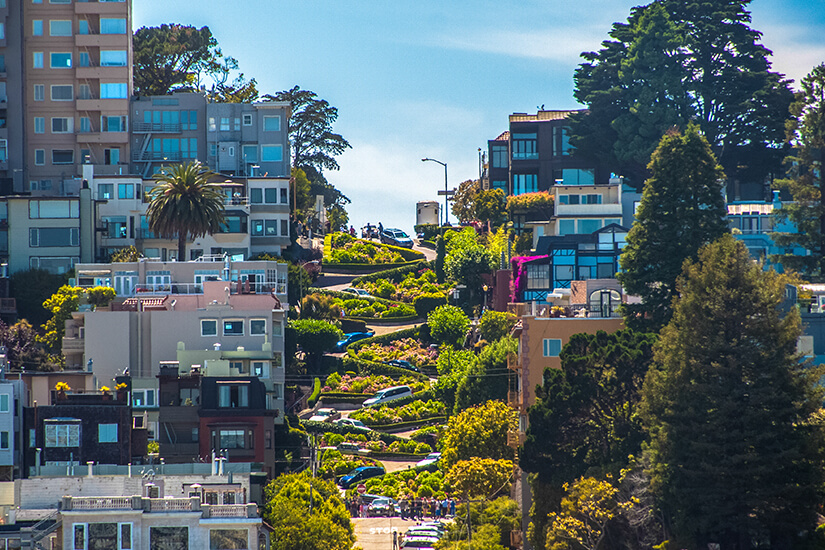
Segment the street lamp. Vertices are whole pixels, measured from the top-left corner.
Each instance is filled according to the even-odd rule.
[[[448,200],[449,196],[447,174],[447,164],[438,160],[430,158],[423,158],[421,162],[431,161],[439,164],[444,166],[445,174],[445,188],[444,192],[445,200],[444,221],[444,225],[449,225],[448,218]],[[437,193],[441,195],[441,192]]]

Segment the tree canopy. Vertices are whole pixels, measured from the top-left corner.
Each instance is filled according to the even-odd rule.
[[[785,266],[798,271],[809,277],[821,280],[825,275],[825,196],[822,192],[822,181],[821,172],[825,158],[825,63],[813,69],[801,82],[801,89],[790,109],[794,117],[789,124],[789,139],[795,148],[793,153],[787,160],[788,171],[785,178],[776,182],[777,188],[789,190],[794,202],[783,203],[781,208],[774,212],[779,220],[791,222],[794,226],[792,231],[775,231],[772,236],[780,247],[802,246],[809,251],[810,255],[794,254],[781,254],[772,258]]]
[[[677,287],[679,294],[671,321],[661,332],[653,363],[643,386],[643,416],[649,433],[652,486],[673,529],[676,547],[706,547],[708,543],[718,543],[723,548],[752,548],[751,540],[768,540],[772,548],[800,547],[797,538],[802,531],[814,531],[823,475],[823,435],[821,423],[809,421],[822,405],[821,370],[804,364],[797,353],[797,341],[802,329],[797,309],[784,306],[785,286],[781,277],[753,262],[744,244],[727,235],[700,250],[697,261],[688,261]]]
[[[648,5],[633,8],[626,23],[616,22],[599,51],[582,53],[584,61],[575,72],[575,98],[588,109],[571,116],[571,142],[576,148],[576,154],[611,167],[613,171],[629,176],[636,185],[646,178],[645,166],[662,135],[672,126],[685,127],[690,120],[698,123],[731,180],[762,182],[779,168],[783,154],[784,128],[792,93],[783,75],[770,71],[770,51],[759,43],[761,33],[749,27],[751,17],[747,7],[751,0],[720,0],[693,2],[678,0],[656,0]]]
[[[636,217],[627,237],[627,245],[620,258],[621,271],[617,276],[628,294],[641,296],[642,304],[624,305],[627,325],[638,329],[657,330],[669,320],[671,302],[675,294],[675,284],[685,258],[695,258],[698,250],[701,246],[716,239],[727,232],[726,210],[722,189],[724,175],[707,142],[696,125],[690,125],[683,134],[673,131],[664,136],[652,157],[649,166],[651,177],[646,181]]]
[[[442,305],[429,313],[428,318],[428,323],[432,337],[437,341],[457,348],[463,341],[469,328],[470,323],[469,319],[460,308],[450,305]]]
[[[515,416],[509,406],[499,401],[490,401],[477,407],[471,407],[450,418],[446,429],[440,441],[442,452],[442,461],[445,468],[449,468],[458,461],[471,459],[475,457],[497,460],[513,460],[513,450],[507,444],[507,434],[515,425]]]

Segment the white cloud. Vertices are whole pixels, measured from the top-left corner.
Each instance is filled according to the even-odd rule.
[[[580,54],[584,51],[591,51],[599,48],[604,37],[604,28],[593,26],[574,28],[549,28],[541,30],[527,30],[513,31],[487,30],[462,36],[444,35],[436,40],[441,47],[523,58],[541,59],[570,64],[578,64]]]
[[[821,28],[808,26],[804,24],[781,24],[770,23],[761,25],[759,29],[763,32],[762,43],[769,49],[773,51],[773,70],[783,73],[797,83],[804,77],[816,66],[825,62],[825,44],[821,39]]]

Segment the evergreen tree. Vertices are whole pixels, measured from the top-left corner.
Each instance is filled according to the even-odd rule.
[[[643,417],[649,431],[652,485],[672,526],[674,547],[706,548],[708,543],[719,543],[722,549],[798,548],[797,534],[816,528],[816,515],[823,478],[822,427],[808,421],[822,404],[822,391],[817,384],[822,372],[803,364],[795,348],[801,331],[798,310],[781,307],[786,291],[781,277],[752,261],[744,244],[727,235],[700,250],[698,261],[688,261],[677,286],[679,295],[671,322],[663,329],[654,353],[654,363],[643,385]]]
[[[801,89],[790,109],[795,118],[789,125],[789,138],[795,147],[795,153],[787,159],[789,170],[786,179],[777,181],[777,187],[789,190],[794,202],[785,204],[776,213],[779,220],[792,222],[797,230],[792,233],[774,233],[773,238],[780,247],[799,245],[809,250],[810,255],[780,254],[772,258],[785,266],[801,272],[807,276],[819,280],[825,277],[825,196],[822,192],[821,171],[825,161],[825,64],[821,64],[802,80]]]
[[[714,156],[706,139],[700,134],[697,126],[691,124],[683,135],[673,130],[663,137],[648,166],[652,174],[645,184],[641,202],[636,213],[636,219],[627,237],[627,245],[620,258],[621,271],[617,277],[628,293],[642,297],[642,304],[624,305],[626,323],[635,329],[657,330],[669,321],[671,301],[675,295],[675,284],[685,258],[694,258],[699,248],[727,233],[726,208],[722,193],[723,173]]]

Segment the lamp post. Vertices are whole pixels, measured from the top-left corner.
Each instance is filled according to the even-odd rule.
[[[444,224],[444,225],[448,225],[448,200],[450,193],[448,189],[447,168],[447,164],[438,160],[430,158],[423,158],[421,162],[431,161],[439,164],[444,167],[445,175],[445,189],[443,193],[445,197]],[[438,194],[442,194],[440,191]]]

